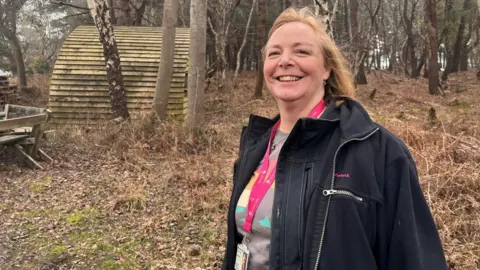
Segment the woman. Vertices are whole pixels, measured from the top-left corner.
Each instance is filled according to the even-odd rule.
[[[442,247],[432,216],[420,188],[414,161],[403,143],[385,129],[372,121],[363,107],[353,99],[354,86],[343,57],[325,30],[308,9],[287,9],[278,17],[269,33],[269,38],[264,51],[264,74],[266,83],[278,106],[279,116],[273,119],[251,116],[248,126],[242,130],[239,157],[234,166],[234,185],[228,215],[228,237],[223,269],[293,269],[351,270],[356,269],[440,270],[447,268]]]

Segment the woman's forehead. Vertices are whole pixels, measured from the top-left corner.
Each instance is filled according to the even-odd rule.
[[[302,45],[315,47],[315,45],[319,45],[320,41],[312,27],[304,23],[300,22],[290,22],[281,26],[273,32],[269,39],[267,43],[267,48],[279,47],[288,46],[295,46]]]

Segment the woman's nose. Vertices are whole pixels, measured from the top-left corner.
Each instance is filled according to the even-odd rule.
[[[292,60],[290,54],[286,53],[283,53],[281,56],[279,63],[280,68],[281,67],[285,67],[293,65],[292,64]]]

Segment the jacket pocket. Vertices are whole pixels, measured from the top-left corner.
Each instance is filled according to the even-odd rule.
[[[350,191],[342,189],[324,189],[323,191],[323,195],[328,197],[329,196],[337,196],[351,199],[357,202],[361,203],[365,203],[366,201],[366,199],[362,197],[357,195]]]

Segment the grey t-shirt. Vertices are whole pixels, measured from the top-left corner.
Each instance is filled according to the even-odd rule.
[[[269,269],[269,257],[271,233],[271,219],[274,195],[275,182],[273,182],[270,188],[263,198],[255,214],[253,219],[251,232],[247,235],[243,227],[246,215],[248,202],[251,190],[258,177],[262,163],[261,161],[248,184],[242,193],[236,208],[235,215],[236,226],[238,231],[244,238],[243,243],[245,243],[250,253],[248,267],[248,269],[257,270]],[[278,130],[272,143],[272,147],[269,159],[269,166],[275,166],[280,150],[288,136],[289,135]]]

